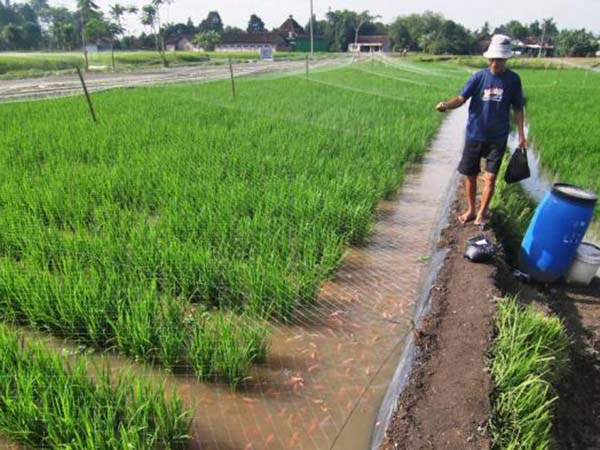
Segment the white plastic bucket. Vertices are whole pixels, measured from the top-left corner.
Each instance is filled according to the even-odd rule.
[[[600,248],[593,244],[584,241],[578,248],[574,261],[566,276],[566,281],[570,283],[584,284],[588,285],[596,274],[600,266]]]

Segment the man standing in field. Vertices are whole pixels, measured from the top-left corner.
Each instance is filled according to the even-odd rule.
[[[506,67],[506,60],[513,56],[509,37],[502,35],[493,35],[488,50],[482,55],[488,59],[488,67],[472,75],[458,96],[448,101],[439,103],[435,108],[441,112],[461,107],[470,97],[469,113],[466,134],[466,141],[458,171],[465,176],[465,189],[469,208],[458,217],[462,225],[474,220],[476,225],[485,225],[489,204],[493,194],[497,175],[505,151],[510,128],[509,121],[510,108],[513,108],[518,131],[520,148],[528,148],[524,130],[523,94],[520,76]],[[477,177],[480,171],[481,158],[486,158],[483,189],[480,208],[476,210],[475,206],[477,183]]]

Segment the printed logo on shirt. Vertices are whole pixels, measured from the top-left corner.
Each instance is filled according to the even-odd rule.
[[[503,93],[504,89],[502,88],[493,87],[491,88],[484,89],[482,99],[484,101],[489,101],[500,102],[502,101]]]

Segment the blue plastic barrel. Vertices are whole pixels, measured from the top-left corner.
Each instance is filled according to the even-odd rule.
[[[522,242],[520,252],[520,261],[521,269],[530,275],[533,279],[543,282],[551,282],[556,281],[566,274],[572,263],[578,248],[586,232],[592,217],[597,198],[594,193],[572,185],[560,183],[556,183],[546,195],[537,208]]]

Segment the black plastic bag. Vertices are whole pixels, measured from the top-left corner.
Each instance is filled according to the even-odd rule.
[[[473,237],[467,240],[464,257],[469,259],[472,262],[480,263],[481,262],[485,262],[491,259],[495,254],[495,248],[493,244],[486,235],[482,234]]]
[[[527,157],[526,149],[521,148],[517,148],[512,155],[507,167],[504,178],[506,183],[514,183],[525,179],[530,177],[530,172],[528,164]]]

